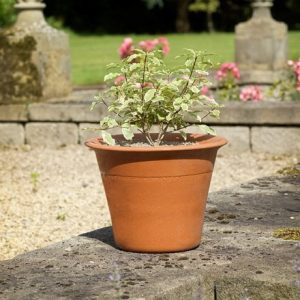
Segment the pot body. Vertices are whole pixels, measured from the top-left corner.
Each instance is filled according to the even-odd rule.
[[[198,139],[197,143],[192,146],[132,147],[109,146],[101,144],[101,139],[90,140],[86,144],[95,151],[102,178],[111,216],[114,238],[118,247],[125,250],[139,252],[170,252],[188,250],[196,247],[200,244],[206,202],[217,150],[226,143],[226,139],[211,137],[212,145],[218,138],[218,144],[210,146],[205,138],[204,143],[208,147],[203,147],[203,136],[197,135],[188,135],[191,141]],[[169,134],[168,139],[179,139],[178,134]]]

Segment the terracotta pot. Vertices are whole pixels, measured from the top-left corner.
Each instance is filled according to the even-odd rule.
[[[207,135],[189,134],[188,141],[197,143],[186,145],[147,147],[108,146],[104,144],[100,138],[89,139],[85,144],[95,151],[103,182],[111,216],[114,238],[117,246],[122,249],[137,252],[171,252],[192,249],[200,244],[206,202],[217,150],[228,142],[224,138]],[[182,142],[182,138],[177,134],[168,134],[165,140]],[[135,141],[142,141],[142,135],[135,135]],[[123,140],[123,136],[117,135],[113,137],[118,140]]]

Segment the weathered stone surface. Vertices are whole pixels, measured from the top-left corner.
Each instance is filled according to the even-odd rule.
[[[27,113],[27,107],[26,105],[18,104],[13,105],[7,104],[9,105],[0,105],[0,121],[26,121],[28,120]]]
[[[88,104],[70,104],[66,103],[64,104],[57,103],[59,104],[48,104],[50,103],[44,104],[40,103],[38,104],[30,104],[28,108],[29,119],[33,121],[72,121],[77,122],[89,120],[91,122],[99,122],[104,116],[103,107],[99,106],[95,107],[91,112]]]
[[[41,123],[35,122],[37,123],[30,123],[26,124],[25,129],[26,139],[26,143],[34,146],[38,146],[57,147],[72,144],[78,144],[78,127],[76,124],[68,123]]]
[[[95,123],[80,123],[79,126],[79,140],[81,144],[85,144],[83,143],[88,139],[100,136],[100,131],[96,130],[92,130],[99,127],[99,125]]]
[[[270,8],[273,2],[268,0],[269,1],[253,1],[253,7],[254,11],[251,19],[246,22],[241,23],[236,26],[235,33],[235,61],[237,62],[241,72],[241,82],[252,83],[272,83],[284,75],[283,71],[286,67],[287,55],[287,25],[276,21],[271,17]]]
[[[24,128],[21,124],[11,123],[4,123],[0,124],[0,145],[20,145],[24,144],[25,136],[24,132]]]
[[[215,283],[217,299],[224,300],[239,300],[243,299],[260,300],[274,299],[283,300],[297,300],[300,295],[295,289],[295,288],[275,283],[259,281],[252,280],[248,278],[228,278],[221,280],[219,280]]]
[[[97,122],[106,115],[106,107],[99,105],[96,106],[94,111],[90,111],[89,108],[94,96],[99,94],[100,90],[88,90],[86,91],[75,91],[67,97],[55,97],[43,103],[37,103],[26,106],[14,105],[0,105],[0,121],[15,121],[15,115],[11,112],[20,111],[20,107],[27,107],[27,112],[32,121],[59,121],[92,122]],[[231,124],[236,125],[240,124],[247,125],[264,125],[268,124],[273,125],[300,125],[300,101],[286,102],[274,102],[266,101],[258,103],[241,103],[233,102],[226,102],[223,107],[220,119],[208,118],[204,121],[210,124],[217,124],[224,125]],[[6,114],[7,110],[10,113]]]
[[[252,127],[251,132],[251,140],[252,148],[253,152],[260,152],[278,154],[283,154],[300,153],[300,127],[288,127],[290,128],[282,127]]]
[[[250,132],[249,127],[233,126],[214,126],[215,131],[216,129],[217,134],[224,137],[228,140],[228,145],[227,143],[226,147],[222,147],[219,151],[220,154],[229,153],[233,154],[236,153],[241,153],[245,152],[250,151]]]
[[[275,177],[259,179],[231,190],[226,190],[209,195],[203,240],[200,246],[193,250],[179,253],[157,254],[146,254],[132,253],[119,250],[114,245],[111,228],[102,228],[42,249],[34,251],[0,263],[0,294],[1,299],[158,299],[173,299],[238,300],[242,299],[269,300],[281,299],[298,300],[300,296],[299,281],[296,264],[299,259],[300,246],[299,241],[286,241],[272,237],[272,232],[279,227],[299,227],[300,218],[299,185],[300,181],[299,177]]]
[[[292,102],[272,102],[264,101],[266,102],[256,103],[250,102],[246,103],[236,102],[227,102],[221,111],[220,119],[208,118],[205,119],[205,122],[211,124],[216,124],[225,125],[230,124],[237,125],[241,124],[248,125],[294,125],[300,125],[300,102],[296,101]]]
[[[242,153],[248,151],[250,151],[250,131],[249,127],[245,126],[244,127],[240,126],[213,126],[217,133],[217,135],[225,137],[228,141],[228,144],[224,147],[221,148],[218,153]],[[202,132],[196,127],[198,126],[191,126],[188,131],[192,133],[198,133]]]
[[[15,6],[18,12],[17,21],[11,28],[0,31],[0,66],[1,72],[0,87],[0,102],[5,103],[36,101],[53,97],[66,95],[71,92],[70,69],[70,55],[68,37],[65,33],[57,30],[49,26],[44,19],[42,11],[45,5],[38,1],[28,0],[30,1],[21,1]]]

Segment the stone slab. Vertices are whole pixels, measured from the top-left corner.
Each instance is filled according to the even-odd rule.
[[[79,126],[79,139],[81,144],[84,144],[85,141],[91,138],[98,137],[102,136],[101,135],[101,131],[99,130],[94,130],[98,128],[99,128],[99,123],[80,123]],[[122,132],[120,128],[114,128],[109,130],[109,132],[112,134],[122,134]]]
[[[250,130],[248,126],[213,126],[215,125],[211,126],[216,130],[217,135],[225,137],[228,141],[228,144],[224,147],[221,148],[218,153],[221,154],[228,154],[241,153],[245,152],[250,151]],[[198,133],[202,132],[196,127],[198,126],[191,126],[188,131],[192,133]]]
[[[99,122],[104,116],[105,112],[102,106],[98,106],[92,111],[90,111],[90,104],[79,104],[75,103],[69,104],[70,103],[62,104],[59,103],[55,104],[49,104],[37,103],[29,105],[28,110],[29,120],[34,121],[53,121],[62,122],[60,121],[67,122],[79,122],[88,120],[91,122]]]
[[[25,140],[25,137],[24,128],[22,124],[12,123],[3,123],[1,124],[0,125],[0,145],[23,145]]]
[[[15,104],[0,105],[0,121],[26,121],[28,116],[30,121],[58,121],[83,122],[87,123],[94,122],[98,122],[103,118],[106,113],[106,108],[100,105],[96,106],[95,110],[91,112],[89,109],[95,95],[101,93],[101,89],[97,90],[91,90],[75,91],[67,97],[59,98],[52,98],[46,102],[29,104],[28,106]],[[300,101],[287,102],[289,101],[279,102],[265,101],[258,103],[245,103],[230,101],[224,103],[220,119],[206,118],[205,122],[210,124],[225,125],[271,125],[296,126],[300,125]]]
[[[300,153],[300,127],[251,127],[251,140],[252,148],[253,152],[259,152],[277,154],[295,154]]]
[[[84,144],[84,142],[91,138],[98,137],[100,136],[100,131],[93,129],[96,129],[100,126],[96,123],[80,123],[79,126],[79,140],[80,144]]]
[[[258,103],[250,102],[244,103],[240,102],[229,101],[221,104],[225,104],[221,111],[220,119],[208,118],[205,119],[205,122],[209,124],[232,125],[300,125],[300,101],[286,102],[276,102],[266,101]],[[187,118],[187,120],[192,121],[192,119]]]
[[[26,143],[33,146],[37,146],[58,147],[73,144],[78,144],[78,126],[73,123],[45,123],[33,122],[31,123],[27,123],[25,127]]]
[[[300,226],[300,206],[299,189],[300,177],[283,177],[279,176],[259,179],[232,189],[210,194],[207,208],[202,245],[193,250],[179,253],[155,254],[143,254],[126,252],[117,249],[113,241],[112,231],[110,227],[99,229],[41,249],[20,255],[15,258],[0,263],[0,299],[6,299],[136,299],[173,299],[238,300],[242,299],[261,300],[300,300],[300,286],[297,262],[300,258],[300,241],[287,241],[271,237],[276,228]]]
[[[0,121],[10,121],[8,122],[17,121],[26,121],[28,120],[27,111],[27,106],[25,105],[20,104],[17,104],[13,105],[0,105]]]

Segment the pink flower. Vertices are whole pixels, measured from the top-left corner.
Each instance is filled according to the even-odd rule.
[[[207,95],[209,92],[209,87],[208,86],[204,86],[200,89],[202,90],[200,91],[202,95]]]
[[[125,80],[125,76],[121,75],[120,75],[116,77],[114,83],[116,85],[121,85],[124,80]]]
[[[158,41],[162,48],[162,50],[164,54],[165,55],[166,55],[170,52],[170,48],[169,43],[167,38],[163,37],[159,37],[158,40]]]
[[[232,62],[227,62],[229,63],[223,63],[218,70],[216,74],[216,79],[219,80],[223,80],[226,76],[231,74],[236,80],[240,79],[240,73],[238,68],[236,64]]]
[[[133,40],[130,38],[125,38],[121,45],[119,49],[119,54],[122,59],[123,59],[129,56],[133,53],[134,49],[133,44]]]
[[[256,102],[261,101],[263,97],[261,89],[257,86],[247,86],[242,89],[240,93],[240,100],[244,101],[244,102],[248,101],[252,101]]]
[[[146,41],[141,41],[139,44],[140,48],[145,51],[148,52],[150,52],[154,50],[157,44],[157,41],[155,40],[144,40]]]
[[[164,55],[168,54],[170,50],[169,42],[168,42],[167,38],[163,37],[160,37],[156,39],[142,41],[139,43],[139,47],[143,50],[147,52],[151,52],[157,48],[161,49]],[[124,39],[119,49],[119,54],[122,59],[123,59],[133,54],[135,47],[134,49],[133,40],[129,37]]]
[[[300,58],[298,61],[294,61],[290,60],[288,61],[288,65],[293,71],[295,75],[296,79],[296,89],[299,93],[300,91]]]

